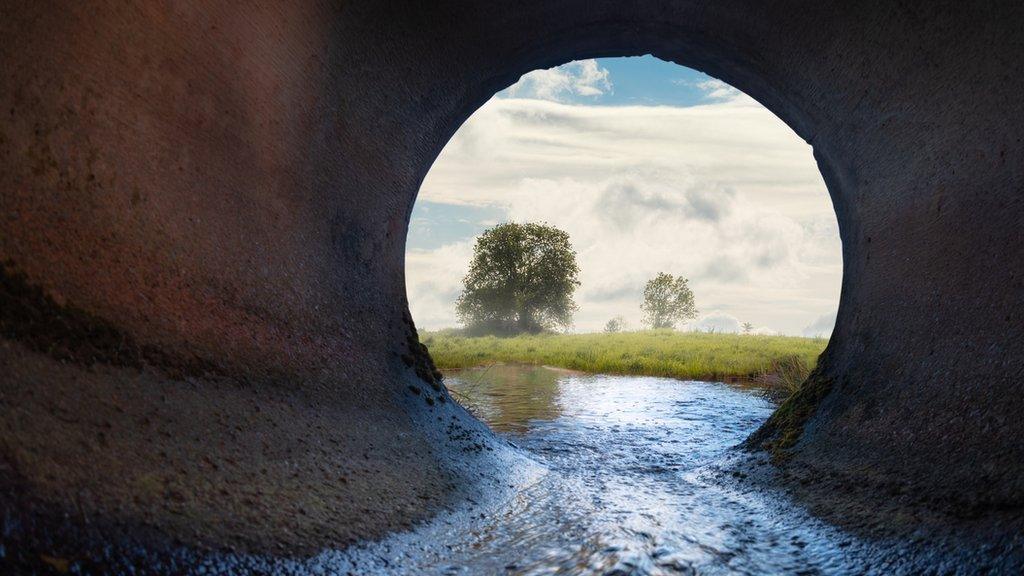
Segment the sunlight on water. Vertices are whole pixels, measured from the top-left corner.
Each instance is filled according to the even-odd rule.
[[[518,494],[501,515],[465,543],[454,545],[445,565],[431,568],[454,574],[634,574],[805,573],[857,571],[844,554],[852,539],[781,502],[735,483],[718,482],[707,466],[719,462],[769,415],[774,406],[753,391],[712,383],[686,382],[659,378],[583,375],[543,368],[500,365],[455,373],[447,379],[454,396],[480,418],[553,469],[541,482]]]
[[[879,575],[972,572],[972,549],[983,559],[992,551],[974,545],[960,550],[920,530],[910,538],[859,538],[813,516],[783,492],[765,453],[749,454],[735,449],[775,408],[758,390],[723,384],[646,377],[591,375],[538,367],[497,365],[447,374],[446,382],[455,398],[517,448],[515,468],[509,468],[506,487],[492,484],[493,497],[488,504],[472,497],[414,529],[343,551],[328,551],[301,565],[300,573],[332,574],[461,575],[539,576],[544,575],[665,576],[684,574],[875,574]]]

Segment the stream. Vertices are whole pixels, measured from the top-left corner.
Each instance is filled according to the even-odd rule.
[[[540,367],[498,365],[455,373],[446,380],[454,395],[478,418],[547,465],[553,471],[540,482],[516,496],[501,516],[469,542],[454,547],[447,566],[436,566],[439,571],[452,574],[599,574],[612,575],[861,573],[867,568],[857,557],[855,539],[807,515],[778,496],[767,496],[739,481],[723,482],[711,471],[739,443],[768,417],[774,406],[756,390],[718,383],[686,382],[666,378],[584,375]]]
[[[707,574],[906,574],[933,573],[976,573],[980,569],[964,555],[949,554],[923,536],[907,541],[866,541],[816,518],[781,492],[751,481],[734,463],[743,456],[734,448],[768,418],[774,407],[757,388],[650,377],[591,375],[541,367],[498,365],[446,374],[452,396],[506,440],[525,451],[543,470],[495,507],[477,507],[473,501],[466,511],[443,515],[426,526],[366,547],[317,557],[296,573],[487,575],[529,576],[550,575],[656,576]]]

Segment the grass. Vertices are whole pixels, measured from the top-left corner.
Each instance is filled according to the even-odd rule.
[[[749,447],[767,449],[777,461],[787,459],[789,450],[799,441],[805,425],[831,390],[832,382],[818,371],[813,371],[797,389],[785,399],[769,419],[753,434],[744,443]]]
[[[466,337],[450,331],[423,332],[422,339],[439,369],[458,369],[501,362],[546,365],[593,373],[657,376],[696,380],[748,380],[763,383],[783,397],[796,390],[816,364],[817,357],[823,350],[828,340],[796,337],[693,333],[662,330],[617,333],[524,335],[513,337]]]

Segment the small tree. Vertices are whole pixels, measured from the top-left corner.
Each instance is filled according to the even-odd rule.
[[[689,320],[697,316],[693,292],[689,287],[687,279],[680,276],[676,277],[666,273],[659,273],[656,277],[647,282],[644,289],[644,300],[640,309],[644,312],[644,323],[653,329],[666,328],[674,328],[676,322]]]
[[[604,328],[604,332],[609,333],[617,333],[625,330],[626,326],[626,322],[622,316],[617,316],[607,321]]]
[[[753,325],[749,322],[744,322],[742,325],[742,332],[745,334],[749,334],[751,333],[753,329]]]
[[[502,334],[529,332],[533,333],[560,326],[569,327],[577,307],[573,299],[574,290],[579,286],[576,256],[566,232],[544,224],[529,223],[523,224],[505,223],[486,230],[476,241],[469,270],[463,281],[464,289],[457,302],[456,310],[461,322],[472,332]]]

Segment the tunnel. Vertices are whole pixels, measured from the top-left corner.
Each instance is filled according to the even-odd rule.
[[[1024,36],[1024,6],[1017,2],[865,2],[635,0],[297,2],[243,6],[228,2],[3,1],[0,10],[0,263],[0,491],[8,553],[0,564],[74,553],[101,563],[142,563],[179,549],[294,554],[347,545],[411,527],[451,505],[514,476],[524,460],[450,399],[408,312],[403,274],[406,228],[419,185],[451,134],[485,101],[529,71],[584,58],[648,54],[711,74],[757,99],[811,145],[833,201],[843,246],[844,277],[836,329],[810,380],[745,444],[802,481],[809,497],[838,483],[866,487],[865,495],[974,514],[1018,512],[1024,504],[1024,316]]]

